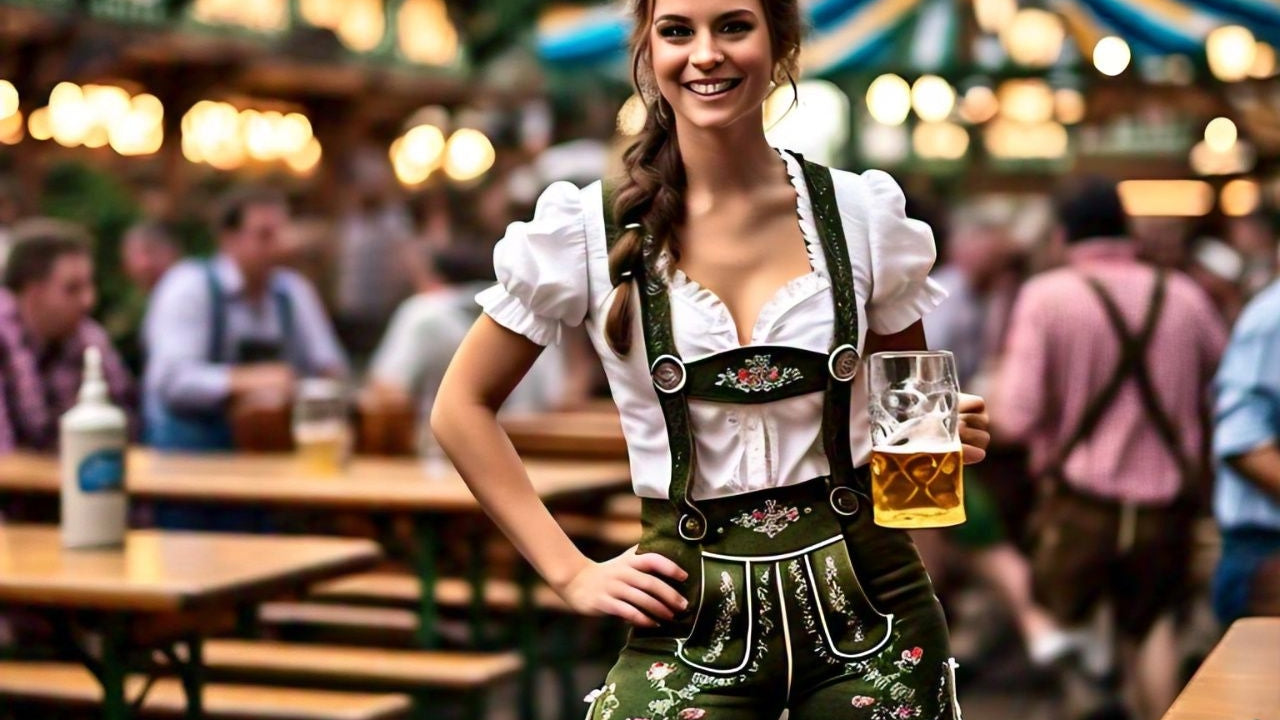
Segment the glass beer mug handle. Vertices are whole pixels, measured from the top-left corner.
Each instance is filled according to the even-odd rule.
[[[958,432],[957,402],[959,391],[953,355],[945,351],[876,352],[868,361],[869,412],[872,440],[871,471],[874,520],[879,525],[898,528],[944,527],[964,522],[962,456]]]

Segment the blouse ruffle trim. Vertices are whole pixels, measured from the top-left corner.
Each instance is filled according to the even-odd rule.
[[[526,337],[543,347],[560,343],[561,322],[553,319],[542,318],[533,313],[526,305],[500,285],[494,285],[476,295],[475,299],[485,313],[501,326]]]

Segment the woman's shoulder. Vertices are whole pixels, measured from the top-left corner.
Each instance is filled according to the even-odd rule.
[[[894,205],[901,206],[905,200],[904,193],[895,179],[886,171],[869,167],[857,171],[831,167],[830,170],[837,200],[843,211],[874,212],[885,210],[892,210]]]
[[[547,186],[538,198],[532,218],[524,223],[540,225],[566,239],[570,238],[589,246],[598,239],[602,241],[605,230],[605,206],[610,186],[606,180],[599,179],[581,186],[566,180],[557,181]]]

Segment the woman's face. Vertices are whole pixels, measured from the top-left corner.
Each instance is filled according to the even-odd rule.
[[[654,0],[649,39],[652,66],[658,89],[672,107],[679,123],[707,129],[728,127],[744,119],[753,119],[758,123],[762,104],[769,91],[774,69],[771,41],[760,0]]]

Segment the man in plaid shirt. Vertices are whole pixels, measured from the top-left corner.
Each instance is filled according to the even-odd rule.
[[[57,450],[59,417],[75,404],[82,377],[83,353],[90,345],[100,349],[104,374],[112,400],[130,414],[132,434],[136,437],[135,384],[101,326],[88,316],[96,302],[90,236],[77,225],[46,218],[34,218],[17,223],[0,294],[0,454],[19,448],[49,452]]]

